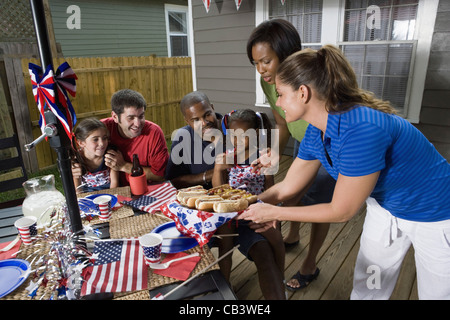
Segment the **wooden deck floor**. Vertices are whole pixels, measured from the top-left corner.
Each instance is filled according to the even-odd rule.
[[[353,271],[356,258],[359,248],[359,242],[365,215],[364,210],[347,222],[332,224],[327,237],[317,257],[318,265],[321,271],[319,277],[305,289],[295,292],[288,291],[288,299],[295,300],[345,300],[349,299],[352,288]],[[254,263],[245,258],[239,251],[233,253],[233,267],[230,281],[239,300],[256,300],[263,299],[260,289]],[[391,299],[396,300],[418,300],[416,283],[415,266],[413,255],[413,249],[411,249],[405,258],[399,278]],[[309,223],[304,223],[300,229],[300,245],[286,251],[285,278],[290,279],[298,270],[307,253],[311,228]],[[284,156],[281,163],[279,172],[275,178],[275,182],[282,181],[292,161],[292,157]],[[282,225],[283,234],[287,233],[290,224],[285,221]]]

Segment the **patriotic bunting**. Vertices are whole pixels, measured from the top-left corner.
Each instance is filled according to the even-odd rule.
[[[42,68],[32,63],[29,63],[29,71],[32,83],[33,93],[40,115],[39,124],[43,133],[46,123],[44,113],[46,107],[50,109],[60,121],[69,137],[73,136],[72,129],[76,121],[75,113],[67,93],[67,91],[73,96],[75,96],[76,90],[75,80],[77,79],[76,75],[67,63],[65,61],[57,70],[56,77],[53,73],[51,65],[47,67],[44,73],[42,72]],[[63,110],[60,109],[56,103],[55,92],[55,86],[56,88],[59,102],[63,108]]]
[[[210,4],[211,4],[211,0],[202,0],[203,2],[207,13],[209,12]]]
[[[238,11],[242,2],[242,0],[235,0],[236,8]]]
[[[210,4],[211,4],[211,0],[202,0],[205,7],[207,13],[209,12]],[[236,8],[238,11],[241,5],[242,1],[242,0],[235,0]],[[281,4],[283,5],[285,4],[285,0],[281,0]]]

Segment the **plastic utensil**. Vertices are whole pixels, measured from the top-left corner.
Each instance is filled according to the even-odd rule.
[[[190,258],[197,256],[199,256],[199,253],[197,252],[186,256],[175,259],[172,260],[164,263],[156,263],[150,264],[150,267],[153,269],[165,269],[169,267],[171,263],[182,260]]]

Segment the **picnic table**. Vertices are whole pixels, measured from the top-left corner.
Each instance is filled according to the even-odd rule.
[[[168,276],[161,275],[148,268],[147,279],[147,289],[118,292],[107,292],[93,293],[80,298],[85,299],[143,300],[149,300],[160,294],[164,295],[176,288],[178,289],[166,299],[197,299],[234,300],[236,297],[229,284],[223,277],[220,271],[215,258],[208,245],[201,246],[197,245],[184,252],[188,254],[198,252],[201,258],[188,277],[196,278],[185,285],[179,286],[184,281]],[[123,205],[119,202],[112,211],[111,218],[106,223],[97,216],[82,219],[83,225],[91,227],[98,234],[100,239],[135,239],[150,232],[159,226],[172,221],[160,213],[149,213],[137,210],[127,205]],[[36,278],[31,274],[22,285],[1,299],[10,300],[50,299],[54,293],[54,287],[50,284],[39,286],[36,293],[31,297],[27,289]],[[16,258],[21,259],[26,259],[33,256],[38,247],[43,253],[50,248],[48,242],[38,239],[33,245],[26,246],[22,244]],[[120,198],[131,198],[129,186],[86,193],[77,195],[80,199],[90,195],[103,194],[110,194]],[[92,250],[88,241],[88,250]],[[166,258],[164,252],[161,259]]]

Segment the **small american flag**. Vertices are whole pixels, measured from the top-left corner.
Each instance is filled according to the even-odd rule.
[[[114,292],[123,292],[141,290],[147,289],[148,285],[147,275],[148,271],[142,251],[138,239],[126,239],[128,240],[108,241],[96,241],[93,255],[96,259],[93,265],[88,267],[83,270],[83,276],[85,281],[82,286],[81,294],[82,296],[95,293]]]
[[[123,201],[123,204],[125,204],[146,212],[152,213],[160,211],[160,207],[169,201],[175,199],[177,190],[173,187],[171,183],[167,182],[162,184],[154,186],[148,188],[152,188],[148,193],[135,200],[127,201]]]

